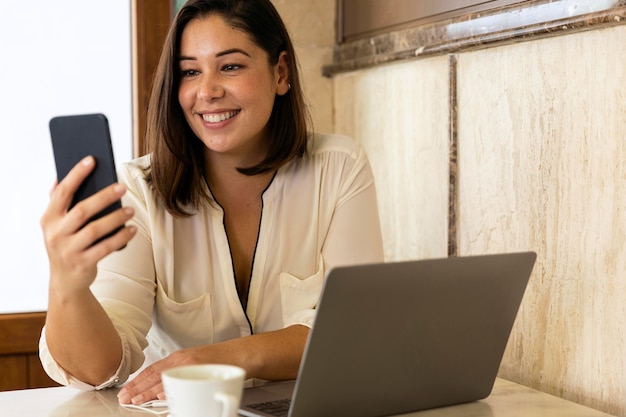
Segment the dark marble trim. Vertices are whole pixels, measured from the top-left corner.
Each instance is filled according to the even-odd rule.
[[[457,216],[458,197],[457,195],[458,173],[458,165],[457,161],[458,151],[458,128],[457,81],[457,55],[452,53],[449,57],[449,122],[449,174],[448,209],[448,256],[457,256],[458,251],[457,244],[457,229],[458,231]]]
[[[437,23],[427,24],[342,44],[335,47],[333,64],[323,67],[323,76],[331,77],[336,74],[404,60],[416,59],[485,48],[510,43],[552,36],[558,36],[583,31],[626,24],[626,0],[615,0],[612,6],[606,10],[576,15],[576,10],[583,12],[599,4],[600,0],[534,0],[511,6],[507,6],[485,13],[475,13]]]

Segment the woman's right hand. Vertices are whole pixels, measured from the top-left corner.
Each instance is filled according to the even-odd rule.
[[[55,184],[50,194],[50,202],[40,221],[50,265],[51,288],[66,293],[88,289],[96,275],[96,267],[99,260],[127,244],[136,232],[136,227],[123,225],[134,216],[134,210],[129,207],[119,209],[101,218],[85,224],[91,218],[102,210],[121,198],[126,191],[122,184],[114,184],[83,200],[70,209],[73,196],[81,184],[95,167],[95,160],[89,155],[76,165],[59,184]],[[97,239],[108,234],[120,226],[123,226],[117,233],[93,245]]]

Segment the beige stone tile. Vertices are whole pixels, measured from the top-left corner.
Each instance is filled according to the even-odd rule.
[[[299,45],[332,47],[334,44],[336,36],[336,28],[335,21],[336,11],[335,0],[272,0],[272,2],[281,15],[290,33],[293,38],[293,42]]]
[[[315,130],[321,132],[331,132],[334,130],[333,123],[333,84],[331,79],[322,76],[321,71],[322,66],[325,65],[332,60],[332,51],[327,48],[314,48],[298,47],[296,52],[298,56],[304,92],[309,106]]]
[[[417,61],[338,76],[334,79],[335,91],[335,127],[338,132],[352,136],[363,143],[368,153],[376,179],[386,258],[390,260],[399,260],[447,256],[448,168],[449,143],[448,138],[448,58],[442,57],[423,61]]]
[[[335,0],[273,0],[272,2],[280,13],[290,33],[299,61],[305,95],[308,102],[315,130],[323,132],[329,132],[333,130],[333,118],[332,101],[333,93],[331,80],[322,76],[322,67],[332,63],[335,34]]]
[[[612,408],[606,411],[622,415],[626,412],[624,393],[626,373],[626,194],[623,190],[626,178],[624,128],[626,124],[626,58],[622,53],[626,27],[599,30],[463,54],[459,59],[459,166],[460,176],[459,249],[462,254],[532,249],[538,252],[538,261],[503,362],[503,376],[590,406]]]

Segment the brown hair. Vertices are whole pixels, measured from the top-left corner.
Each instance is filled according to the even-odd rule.
[[[274,106],[268,124],[271,140],[269,150],[265,159],[255,166],[237,168],[244,175],[256,175],[277,169],[293,158],[304,155],[307,149],[308,133],[311,124],[300,82],[295,52],[285,25],[270,0],[190,0],[181,8],[169,30],[155,75],[147,112],[146,152],[151,153],[151,165],[146,174],[146,179],[154,188],[169,212],[176,216],[191,216],[190,208],[197,208],[200,203],[207,198],[204,183],[205,160],[203,142],[197,138],[188,125],[177,98],[180,81],[178,62],[182,32],[191,20],[217,14],[224,18],[228,23],[248,34],[253,42],[268,53],[270,65],[277,65],[281,52],[287,51],[290,89],[285,95],[276,96]]]

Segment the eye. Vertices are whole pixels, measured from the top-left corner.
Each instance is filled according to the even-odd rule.
[[[180,75],[181,73],[181,77],[191,77],[199,74],[199,72],[195,70],[191,69],[186,69],[188,70],[181,70]]]
[[[236,64],[227,64],[222,67],[222,71],[229,72],[235,71],[240,69],[244,67],[243,66]]]

